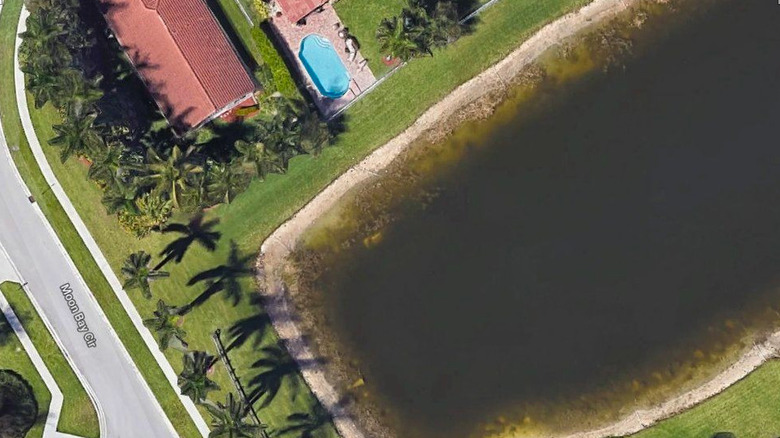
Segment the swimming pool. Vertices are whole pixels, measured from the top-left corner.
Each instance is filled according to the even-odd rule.
[[[310,77],[321,94],[326,97],[334,99],[342,96],[349,90],[350,75],[332,44],[327,38],[316,34],[310,34],[302,40],[298,56]]]

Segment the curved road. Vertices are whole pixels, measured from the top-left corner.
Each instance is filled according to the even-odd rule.
[[[0,257],[8,257],[20,282],[24,283],[39,312],[97,406],[102,437],[152,438],[178,436],[146,383],[138,372],[133,362],[78,272],[72,261],[38,207],[28,197],[28,191],[12,162],[4,134],[0,125]]]

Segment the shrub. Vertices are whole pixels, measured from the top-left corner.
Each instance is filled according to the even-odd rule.
[[[263,75],[258,79],[264,82],[262,84],[267,94],[271,94],[277,91],[287,97],[295,98],[299,96],[298,90],[296,84],[289,71],[284,61],[265,31],[261,27],[256,27],[252,31],[253,38],[260,52],[266,67],[270,73],[270,79],[267,75]]]
[[[263,21],[267,19],[269,15],[268,7],[264,0],[252,0],[252,8],[256,16],[259,21]]]
[[[28,382],[15,372],[8,370],[0,370],[0,438],[8,438],[23,437],[34,423],[38,414],[38,405],[31,388]]]
[[[137,213],[122,210],[118,213],[118,217],[120,225],[123,229],[131,233],[138,238],[144,237],[154,230],[159,230],[167,221],[170,217],[173,209],[172,202],[157,195],[147,193],[140,196],[136,201],[138,209]]]

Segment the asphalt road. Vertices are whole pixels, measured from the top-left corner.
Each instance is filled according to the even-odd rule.
[[[5,137],[0,126],[0,257],[8,256],[21,277],[19,281],[26,284],[38,306],[41,316],[47,323],[84,382],[101,412],[101,437],[155,438],[178,436],[146,383],[135,368],[133,362],[80,277],[57,237],[31,201],[11,162]]]

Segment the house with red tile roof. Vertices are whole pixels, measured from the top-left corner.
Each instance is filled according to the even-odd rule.
[[[295,23],[299,21],[321,7],[329,1],[327,0],[275,0],[281,11],[282,15],[286,16],[290,22]]]
[[[256,85],[225,32],[204,0],[100,0],[109,26],[169,123],[180,132],[185,132],[203,125],[248,100],[254,100]]]

